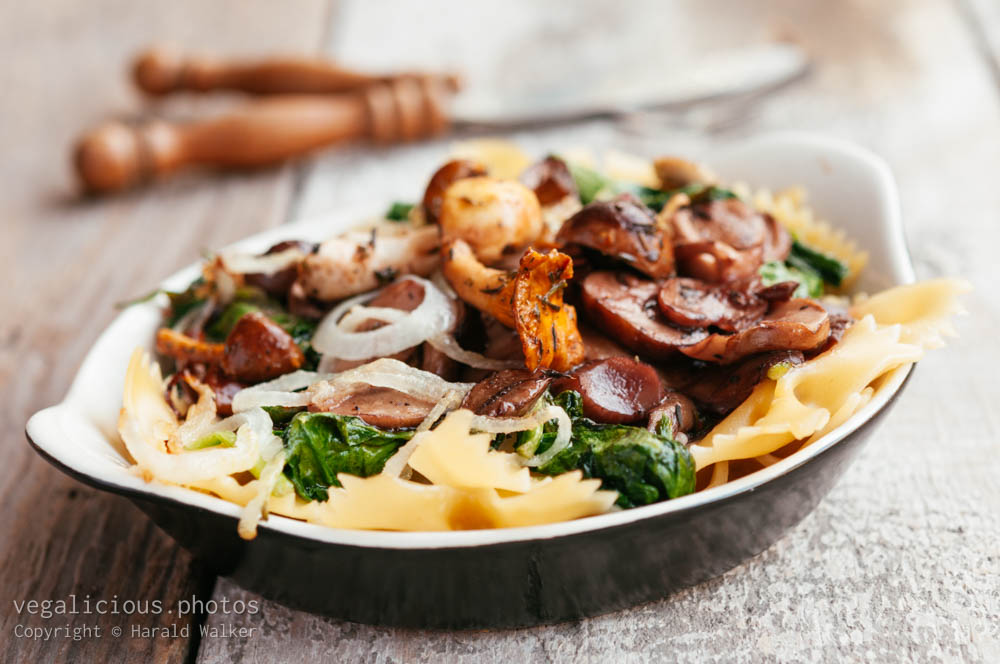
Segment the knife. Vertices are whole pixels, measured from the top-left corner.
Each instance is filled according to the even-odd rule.
[[[254,62],[228,62],[185,59],[175,55],[140,58],[134,71],[137,84],[149,93],[164,94],[180,90],[239,90],[265,96],[223,115],[186,124],[157,120],[136,126],[114,121],[84,134],[74,150],[74,163],[83,186],[91,192],[102,193],[125,189],[188,167],[249,168],[275,164],[336,143],[365,138],[384,144],[417,140],[452,131],[462,133],[497,132],[594,118],[626,116],[639,110],[680,111],[701,104],[770,92],[803,77],[809,69],[808,57],[792,45],[770,45],[711,54],[671,72],[657,67],[612,77],[585,85],[550,86],[541,91],[497,91],[472,88],[458,95],[456,76],[420,72],[377,77],[347,70],[325,61],[289,58]]]

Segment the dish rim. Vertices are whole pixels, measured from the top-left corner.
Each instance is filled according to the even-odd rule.
[[[846,421],[813,444],[768,467],[722,485],[663,502],[562,522],[524,527],[474,530],[398,532],[339,529],[272,514],[258,526],[273,536],[290,536],[323,544],[373,548],[409,550],[476,547],[532,540],[545,540],[583,533],[610,529],[647,519],[690,512],[749,493],[808,463],[851,434],[882,410],[897,394],[913,369],[913,365],[894,371],[872,400]],[[62,402],[34,413],[25,426],[28,442],[44,459],[71,477],[97,488],[139,499],[171,503],[182,509],[210,512],[233,519],[234,526],[243,508],[221,498],[184,487],[146,481],[132,473],[100,476],[79,468],[46,443],[46,430],[65,416],[87,418],[77,407],[89,366],[98,360],[102,343],[113,337],[130,311],[123,311],[108,325],[89,350]],[[912,283],[915,279],[903,232],[898,195],[890,169],[880,157],[848,141],[802,132],[775,132],[737,143],[737,149],[750,150],[785,145],[804,147],[850,160],[867,169],[885,200],[880,220],[892,241],[889,246],[891,275],[897,284]],[[294,236],[297,231],[332,225],[328,218],[310,218],[271,228],[232,243],[223,249],[264,248],[274,241]],[[200,261],[181,269],[160,283],[168,289],[186,285],[200,271]],[[375,216],[367,203],[366,216],[349,207],[337,211],[337,218],[354,219],[343,227],[362,225],[364,219]],[[158,300],[138,306],[159,307]]]

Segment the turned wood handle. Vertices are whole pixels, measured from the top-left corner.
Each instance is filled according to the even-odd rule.
[[[334,143],[363,138],[385,143],[414,140],[441,133],[449,126],[445,108],[448,93],[437,79],[400,79],[391,84],[375,85],[357,93],[322,96],[280,96],[252,102],[228,114],[204,121],[182,124],[155,121],[140,126],[112,123],[86,133],[77,144],[74,158],[76,169],[85,188],[94,192],[118,191],[189,166],[201,166],[246,168],[271,165]]]
[[[187,55],[168,47],[155,47],[144,52],[136,59],[133,69],[133,77],[138,87],[149,94],[160,95],[183,90],[192,91],[233,90],[256,94],[309,94],[345,92],[380,83],[389,84],[403,78],[434,78],[452,91],[457,91],[459,84],[458,76],[448,74],[434,75],[415,73],[403,73],[391,75],[375,75],[344,69],[327,60],[316,58],[289,56],[275,57],[262,60],[225,60],[202,56]]]

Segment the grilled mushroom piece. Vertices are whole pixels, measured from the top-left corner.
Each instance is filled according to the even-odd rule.
[[[595,250],[606,256],[623,261],[638,271],[655,279],[671,276],[674,271],[674,253],[669,238],[657,225],[652,213],[644,206],[627,195],[611,201],[602,201],[591,203],[568,219],[560,229],[555,241],[562,246],[577,246]]]
[[[350,392],[339,392],[312,404],[310,410],[316,412],[327,412],[340,415],[350,415],[358,417],[370,425],[384,429],[412,428],[420,424],[430,412],[435,404],[431,400],[412,396],[392,389],[372,386],[365,386]]]
[[[683,364],[678,363],[663,370],[665,381],[672,389],[680,392],[694,401],[704,412],[718,416],[725,416],[746,400],[756,385],[763,380],[771,368],[780,364],[796,366],[806,361],[801,351],[773,351],[752,356],[729,366],[709,365],[698,362]]]
[[[739,199],[729,198],[703,201],[678,209],[668,220],[673,240],[678,272],[684,276],[689,276],[713,283],[735,282],[752,278],[765,261],[785,259],[792,243],[787,231],[770,216],[760,214]]]
[[[660,182],[660,190],[671,190],[694,184],[713,184],[716,180],[715,176],[703,165],[679,157],[669,156],[664,156],[654,159],[653,164],[655,172]]]
[[[519,369],[498,371],[480,381],[472,388],[463,401],[462,406],[480,415],[495,417],[517,417],[526,414],[545,392],[552,380],[553,373],[542,370],[530,371]]]
[[[532,165],[521,174],[520,180],[524,185],[533,190],[542,206],[549,206],[559,202],[568,196],[577,194],[577,187],[567,165],[563,160],[553,156],[549,156],[544,159]]]
[[[698,360],[722,364],[730,364],[750,355],[777,350],[789,350],[810,351],[821,347],[830,335],[830,316],[820,303],[804,298],[797,298],[775,304],[764,317],[749,327],[733,334],[714,333],[697,343],[678,348],[681,353]]]
[[[711,284],[695,279],[678,277],[667,280],[659,290],[658,303],[661,311],[670,322],[680,326],[706,328],[710,326],[729,332],[734,332],[750,326],[764,315],[768,307],[767,301],[749,291]]]
[[[478,258],[488,265],[500,261],[506,254],[518,252],[538,240],[545,228],[540,205],[535,193],[517,181],[478,176],[456,180],[444,193],[438,221],[444,241],[460,239],[469,244]]]
[[[656,370],[649,365],[627,357],[616,357],[608,359],[588,362],[553,383],[553,392],[558,393],[567,390],[577,391],[581,394],[583,412],[585,416],[598,422],[620,424],[633,423],[645,419],[647,415],[659,402],[662,396],[660,380]]]
[[[233,327],[226,339],[221,365],[224,372],[239,381],[252,384],[272,379],[298,369],[304,364],[305,358],[303,352],[287,332],[262,312],[250,312],[242,316]]]
[[[658,309],[657,296],[661,286],[656,282],[623,272],[598,271],[590,274],[584,279],[581,289],[582,303],[591,320],[615,340],[638,354],[654,359],[665,359],[675,356],[678,349],[696,344],[709,337],[709,332],[701,328],[684,329],[671,325]]]
[[[486,167],[480,163],[464,159],[456,159],[446,163],[433,174],[427,185],[422,202],[427,221],[434,224],[438,221],[442,206],[445,192],[452,183],[464,178],[486,175],[487,171]]]
[[[697,414],[694,402],[690,398],[675,390],[666,390],[664,395],[660,402],[650,411],[647,424],[647,430],[654,432],[658,430],[662,419],[666,418],[670,425],[670,430],[675,436],[692,430],[697,422]]]

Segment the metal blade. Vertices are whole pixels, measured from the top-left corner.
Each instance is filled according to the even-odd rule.
[[[540,93],[499,95],[484,91],[471,90],[457,97],[452,106],[453,121],[459,128],[506,129],[529,125],[547,124],[605,116],[616,116],[640,110],[680,110],[702,103],[756,93],[779,87],[805,74],[810,66],[806,53],[791,45],[776,44],[750,48],[716,52],[705,56],[688,66],[671,70],[650,67],[641,72],[624,73],[582,86],[577,82],[561,89],[552,85]]]

